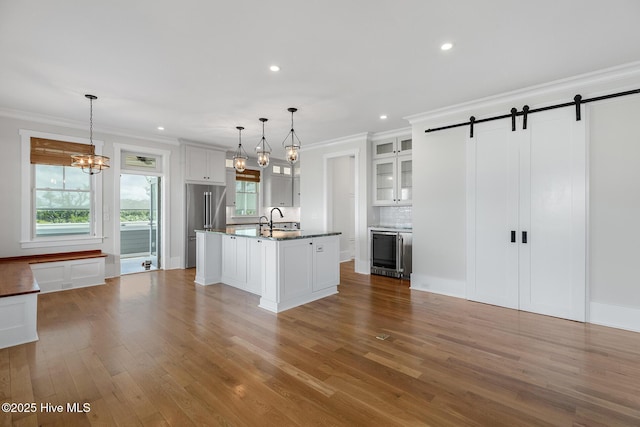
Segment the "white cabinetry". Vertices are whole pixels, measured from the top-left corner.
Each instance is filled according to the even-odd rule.
[[[228,235],[222,236],[222,281],[227,284],[243,289],[246,287],[247,273],[247,238]]]
[[[586,215],[586,150],[585,121],[576,121],[574,111],[567,108],[529,115],[527,130],[522,130],[522,122],[512,133],[510,120],[475,125],[474,137],[467,140],[468,189],[467,203],[467,297],[472,300],[580,321],[585,321]]]
[[[339,281],[339,268],[336,268],[340,261],[340,247],[338,238],[323,237],[313,239],[313,270],[312,291],[318,291],[335,286]]]
[[[264,273],[263,268],[262,255],[263,239],[257,239],[247,238],[247,272],[246,283],[245,290],[252,293],[259,295],[261,294],[262,280]]]
[[[236,203],[236,173],[235,169],[227,169],[226,174],[226,206],[230,207],[234,207]]]
[[[378,206],[393,205],[410,205],[412,200],[412,159],[410,155],[401,155],[403,156],[389,157],[373,160],[373,204]]]
[[[273,163],[262,173],[263,179],[264,195],[263,206],[274,207],[289,207],[294,206],[299,205],[299,168],[297,171],[297,175],[294,177],[292,165],[284,163]],[[296,185],[298,188],[297,200],[294,194]]]
[[[291,176],[277,175],[273,174],[269,176],[267,184],[265,186],[265,198],[264,205],[271,207],[289,207],[293,206],[293,180]]]
[[[337,293],[337,286],[340,280],[339,273],[339,236],[328,236],[305,239],[298,239],[279,241],[264,241],[263,250],[264,278],[260,303],[260,307],[275,312],[279,312]]]
[[[381,139],[373,142],[373,158],[393,157],[399,155],[410,155],[412,150],[412,138],[410,134],[404,137]]]
[[[293,202],[292,206],[297,207],[301,206],[300,205],[300,177],[296,175],[293,179]]]
[[[193,146],[186,146],[185,149],[186,152],[185,179],[189,181],[203,182],[208,183],[225,184],[226,173],[225,162],[225,151],[207,149]]]
[[[196,272],[195,283],[202,285],[209,285],[221,282],[221,266],[222,244],[222,235],[218,233],[212,233],[201,231],[196,232]]]
[[[31,264],[31,269],[42,293],[46,293],[55,291],[105,284],[105,258],[100,257],[52,262],[47,262]]]
[[[262,239],[234,236],[211,232],[197,232],[197,244],[196,283],[202,285],[208,285],[222,282],[226,284],[252,293],[260,295],[264,273],[262,259]]]

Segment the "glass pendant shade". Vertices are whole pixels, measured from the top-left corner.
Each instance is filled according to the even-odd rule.
[[[82,171],[91,175],[97,174],[110,167],[110,158],[105,156],[93,154],[94,147],[92,149],[92,153],[84,154],[77,154],[71,155],[71,166],[81,168]],[[90,100],[90,143],[92,147],[94,146],[92,137],[93,131],[93,107],[92,109],[93,101],[98,98],[94,95],[86,94],[85,97]]]
[[[268,166],[270,161],[270,153],[268,152],[259,152],[257,161],[258,165],[262,168],[264,168]]]
[[[235,128],[239,130],[239,142],[238,147],[233,157],[233,162],[235,170],[239,172],[243,172],[246,167],[246,161],[248,157],[246,152],[242,146],[241,141],[241,133],[244,127],[239,126]]]
[[[301,145],[301,143],[295,132],[293,122],[293,115],[297,110],[297,108],[291,107],[287,109],[291,114],[291,129],[289,133],[285,138],[283,142],[283,146],[285,150],[285,156],[288,163],[293,164],[297,162],[299,157],[299,152]]]
[[[257,164],[262,168],[268,167],[270,159],[271,149],[270,145],[268,144],[264,135],[265,122],[269,120],[266,118],[261,118],[259,119],[262,123],[262,136],[260,141],[256,147],[257,159]]]
[[[286,160],[291,164],[293,164],[297,162],[299,154],[299,146],[287,146],[285,147],[286,153]]]

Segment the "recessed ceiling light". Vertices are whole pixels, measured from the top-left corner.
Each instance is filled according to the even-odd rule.
[[[446,51],[450,50],[453,46],[453,44],[449,42],[448,42],[441,45],[441,50]]]
[[[387,119],[387,115],[380,115],[380,119],[384,120]]]
[[[280,67],[276,65],[272,65],[271,67],[270,65],[270,70],[274,72],[280,71]]]
[[[160,131],[162,131],[166,129],[162,126],[158,126],[157,129]]]

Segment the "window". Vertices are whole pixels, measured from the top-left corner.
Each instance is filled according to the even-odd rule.
[[[236,180],[236,196],[235,215],[242,216],[258,216],[258,182],[253,182]]]
[[[259,212],[259,194],[260,172],[259,170],[246,169],[242,172],[235,172],[235,209],[234,216],[258,216]]]
[[[61,166],[33,164],[35,179],[34,197],[35,219],[35,237],[50,236],[81,235],[90,236],[91,229],[90,225],[91,211],[91,178],[80,169],[69,166]]]
[[[71,154],[92,152],[102,146],[102,141],[94,141],[94,146],[90,145],[88,139],[21,130],[22,148],[22,209],[21,244],[22,248],[49,247],[63,247],[67,245],[93,244],[102,242],[102,218],[101,189],[103,173],[95,175],[89,175],[76,168],[70,166]]]

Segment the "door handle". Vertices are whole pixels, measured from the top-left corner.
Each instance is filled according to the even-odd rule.
[[[511,243],[515,243],[516,241],[516,232],[515,230],[511,230]]]
[[[522,231],[522,243],[525,244],[527,243],[527,231]]]

